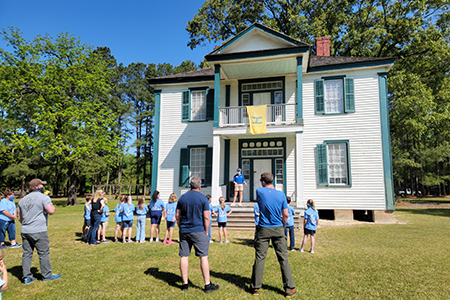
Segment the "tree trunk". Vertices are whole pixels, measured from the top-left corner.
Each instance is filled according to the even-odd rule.
[[[79,177],[78,172],[75,167],[75,163],[71,161],[68,165],[68,174],[70,182],[70,185],[68,191],[68,195],[67,206],[79,205],[78,200],[77,202],[78,183]]]
[[[24,176],[22,177],[21,192],[21,197],[25,196],[25,181],[26,177]]]

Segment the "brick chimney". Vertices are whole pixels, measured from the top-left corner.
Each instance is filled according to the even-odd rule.
[[[330,56],[330,37],[320,37],[316,38],[316,55],[319,56]]]

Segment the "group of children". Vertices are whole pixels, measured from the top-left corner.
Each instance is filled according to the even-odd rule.
[[[172,238],[176,220],[177,196],[173,192],[169,197],[167,205],[159,197],[160,193],[155,191],[148,206],[146,205],[144,197],[139,197],[137,207],[132,203],[131,198],[124,195],[120,196],[120,201],[114,209],[116,226],[114,237],[114,243],[120,240],[124,243],[134,242],[131,239],[134,215],[137,215],[136,235],[135,240],[139,243],[145,243],[145,224],[148,217],[151,219],[150,242],[154,241],[154,233],[156,230],[156,242],[160,242],[159,236],[159,232],[161,220],[166,220],[167,224],[163,244],[173,244]],[[210,243],[214,243],[211,237],[211,228],[213,216],[217,217],[219,232],[219,243],[229,243],[227,236],[227,218],[233,211],[229,205],[225,204],[224,196],[219,198],[219,204],[215,208],[211,203],[211,195],[206,195],[209,202],[210,224],[209,233]],[[311,247],[310,252],[314,254],[314,248],[315,240],[314,235],[317,229],[319,218],[318,214],[315,208],[314,201],[310,199],[307,202],[307,209],[304,213],[304,220],[303,222],[304,234],[301,247],[298,251],[302,252],[305,244],[309,236],[311,237]],[[290,242],[288,246],[289,250],[294,251],[295,242],[294,223],[295,210],[290,204],[291,198],[287,196],[288,209],[289,215],[285,229],[285,234],[287,239],[289,233]],[[107,198],[106,198],[101,221],[97,235],[97,239],[102,242],[110,242],[106,238],[106,229],[108,226],[108,219],[110,215],[110,211],[107,205]],[[83,229],[83,238],[87,235],[90,224],[91,199],[86,198]],[[258,204],[254,204],[255,225],[259,225],[259,217],[260,213]]]

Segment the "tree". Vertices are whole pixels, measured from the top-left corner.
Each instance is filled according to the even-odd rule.
[[[0,63],[10,70],[7,74],[3,74],[3,94],[0,100],[7,119],[28,120],[27,124],[21,120],[13,137],[13,147],[39,149],[47,159],[53,159],[67,168],[67,174],[69,178],[68,205],[77,204],[76,198],[78,186],[80,161],[105,153],[116,156],[119,137],[110,129],[115,126],[116,120],[110,109],[104,102],[104,96],[110,88],[109,78],[112,74],[105,60],[88,46],[66,33],[60,34],[54,40],[49,36],[38,36],[31,42],[25,40],[17,29],[10,28],[9,32],[3,29],[2,36],[14,48],[12,53],[0,49]],[[5,76],[9,76],[9,80],[4,80]]]

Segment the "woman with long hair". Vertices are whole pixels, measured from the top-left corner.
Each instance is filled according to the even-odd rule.
[[[96,238],[100,222],[102,217],[103,209],[105,205],[105,202],[103,196],[104,196],[104,192],[100,189],[98,189],[95,193],[91,203],[92,207],[91,212],[91,226],[89,229],[87,237],[87,244],[92,245],[96,245],[101,244]]]
[[[160,241],[159,237],[160,229],[160,224],[162,216],[162,212],[165,211],[164,205],[163,201],[159,199],[160,193],[156,189],[152,195],[152,199],[150,202],[149,207],[151,220],[150,241],[151,242],[153,242],[153,237],[155,229],[156,229],[156,242]]]

